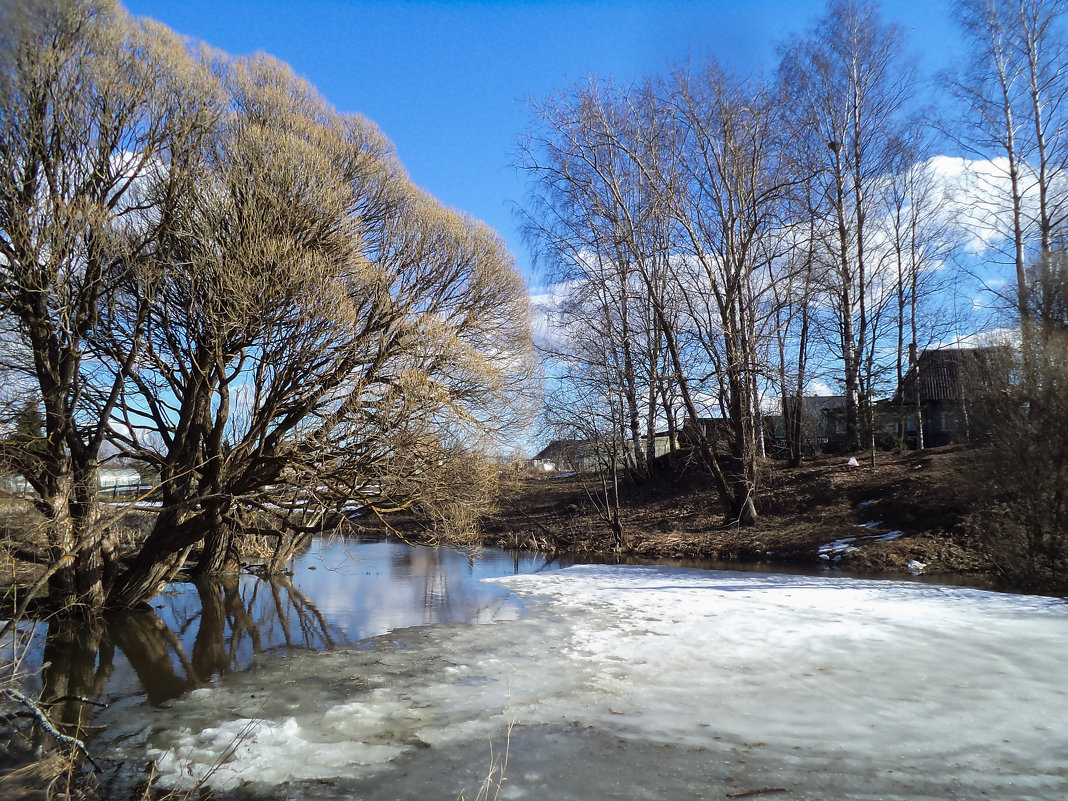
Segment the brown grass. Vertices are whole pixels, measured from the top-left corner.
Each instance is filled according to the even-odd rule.
[[[902,531],[902,538],[889,542],[862,541],[860,551],[842,556],[841,566],[867,572],[903,573],[912,559],[927,563],[927,573],[984,573],[991,566],[980,544],[967,534],[962,523],[975,500],[962,476],[980,453],[957,446],[919,452],[879,453],[875,466],[848,467],[846,457],[820,457],[794,470],[772,459],[762,463],[758,524],[749,528],[726,527],[710,482],[679,458],[669,467],[663,464],[651,480],[624,487],[622,506],[628,541],[626,555],[648,558],[679,558],[819,564],[818,546],[842,538]],[[485,522],[486,545],[607,554],[613,552],[610,533],[598,517],[584,485],[594,490],[593,477],[529,477],[518,494],[503,500],[500,512]],[[880,524],[871,528],[860,527],[874,520]]]

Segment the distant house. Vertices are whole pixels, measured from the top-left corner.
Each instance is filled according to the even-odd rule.
[[[535,456],[527,462],[527,471],[534,474],[551,473],[591,472],[604,468],[610,464],[611,443],[596,444],[588,441],[576,439],[553,440]],[[630,439],[616,443],[615,449],[618,465],[621,469],[627,461],[632,467],[636,462],[633,443]],[[656,433],[654,437],[654,459],[671,451],[671,442],[669,433]],[[639,446],[644,454],[646,446],[646,437],[639,439]]]
[[[846,396],[805,396],[801,398],[801,431],[802,452],[806,457],[825,451],[843,447],[846,440]],[[787,431],[784,417],[775,416],[774,437],[777,451],[781,448],[785,453],[787,447]],[[788,415],[797,403],[796,398],[787,398],[785,408]]]
[[[968,405],[967,377],[986,365],[990,352],[988,348],[965,349],[925,350],[914,360],[893,397],[893,403],[904,410],[903,430],[905,441],[915,447],[917,440],[917,419],[913,411],[919,402],[923,425],[923,438],[925,447],[935,447],[969,439],[972,434]]]
[[[806,396],[801,399],[802,419],[802,445],[804,454],[810,456],[825,450],[843,447],[846,441],[845,412],[845,396]],[[689,419],[684,422],[680,435],[682,445],[693,445],[697,439],[695,432],[700,431],[712,441],[725,446],[733,441],[734,430],[730,420],[723,418],[700,418],[695,426]],[[788,452],[786,422],[784,415],[766,414],[761,417],[765,447],[768,454],[783,459]],[[787,398],[786,407],[788,412],[797,401],[793,398]]]
[[[802,442],[804,456],[819,452],[831,454],[848,452],[851,448],[848,432],[848,413],[846,396],[816,396],[803,399]],[[861,447],[866,449],[871,444],[873,435],[875,448],[888,449],[895,447],[898,440],[898,418],[890,401],[876,399],[871,406],[858,405],[857,416],[858,435]]]
[[[699,418],[695,422],[689,418],[684,420],[679,436],[680,443],[686,446],[692,446],[704,438],[716,443],[728,443],[733,440],[734,432],[731,421],[726,418]]]
[[[658,458],[668,453],[672,450],[671,444],[671,435],[667,432],[658,432],[654,434],[653,443],[653,459]],[[629,459],[634,460],[634,448],[632,440],[628,439],[623,443]],[[644,454],[647,448],[647,437],[639,437],[639,446]]]
[[[577,439],[562,439],[552,441],[528,462],[528,470],[537,473],[556,473],[587,472],[597,469],[600,463],[594,448],[589,442]]]
[[[131,468],[120,468],[106,467],[98,470],[98,483],[101,491],[115,494],[125,491],[136,491],[141,488],[142,478],[138,470]]]
[[[141,471],[131,467],[120,467],[106,466],[100,468],[97,473],[99,490],[102,494],[114,496],[135,493],[141,493],[149,491],[156,482],[142,475]],[[0,478],[0,488],[7,491],[20,496],[28,496],[34,492],[33,487],[23,475],[9,475]]]

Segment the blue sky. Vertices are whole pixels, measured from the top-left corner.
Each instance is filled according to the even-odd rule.
[[[524,183],[510,165],[518,137],[528,125],[527,98],[541,98],[592,73],[624,80],[661,71],[688,58],[701,62],[711,56],[738,73],[774,70],[776,46],[791,32],[803,33],[826,8],[822,0],[627,2],[566,2],[562,0],[531,0],[527,2],[444,2],[331,0],[236,2],[221,0],[139,0],[124,3],[133,14],[155,18],[182,34],[200,39],[235,56],[263,50],[288,63],[341,111],[359,111],[376,122],[393,141],[414,182],[444,202],[487,222],[503,236],[531,284],[538,282],[512,210],[523,201]],[[911,49],[926,75],[952,65],[959,39],[950,21],[950,0],[897,0],[883,3],[884,16],[907,29]]]

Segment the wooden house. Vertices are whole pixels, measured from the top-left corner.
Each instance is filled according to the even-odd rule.
[[[918,444],[916,408],[922,421],[923,441],[924,447],[935,447],[967,440],[974,434],[972,417],[969,411],[968,379],[979,376],[990,352],[987,348],[955,348],[940,350],[924,350],[911,364],[893,398],[893,403],[901,410],[903,437],[906,443],[914,447]]]

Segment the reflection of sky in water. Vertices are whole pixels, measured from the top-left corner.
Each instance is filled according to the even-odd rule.
[[[223,674],[255,669],[272,657],[341,647],[400,628],[450,622],[481,623],[518,617],[523,603],[506,588],[479,579],[535,572],[550,566],[544,557],[485,549],[473,554],[461,549],[410,547],[396,541],[359,541],[334,538],[314,540],[308,551],[293,562],[293,577],[269,582],[247,574],[226,583],[175,583],[151,602],[151,611],[111,615],[84,647],[92,650],[75,658],[96,660],[95,680],[78,693],[110,705],[114,713],[130,705],[160,705],[196,687],[210,683]],[[26,676],[36,676],[41,669],[48,624],[34,626],[21,669]],[[51,681],[64,683],[72,679],[53,675]],[[69,641],[78,637],[68,630],[62,637]],[[40,683],[30,679],[30,687],[38,690]],[[51,633],[54,648],[57,631]]]
[[[501,584],[479,580],[540,572],[571,564],[550,562],[542,555],[485,549],[472,554],[462,549],[411,547],[394,540],[366,541],[318,538],[293,564],[293,575],[267,582],[247,573],[230,581],[203,584],[175,583],[152,601],[150,610],[110,615],[79,647],[77,627],[58,634],[44,623],[33,627],[20,668],[30,690],[39,690],[46,632],[54,649],[61,639],[70,657],[55,659],[44,680],[56,686],[70,682],[79,685],[62,692],[96,699],[118,709],[147,702],[158,707],[195,688],[213,683],[220,675],[258,669],[272,658],[343,647],[398,629],[442,623],[482,623],[514,619],[521,614],[523,601]],[[79,677],[61,676],[67,663],[80,666],[69,671]],[[2,647],[0,659],[11,659],[10,643]]]
[[[356,543],[336,540],[318,541],[294,563],[293,582],[340,631],[350,643],[399,628],[447,622],[481,623],[514,618],[520,613],[521,601],[498,585],[482,583],[480,579],[539,571],[547,565],[544,557],[530,554],[512,554],[487,548],[476,555],[459,549],[409,547],[390,541]]]

